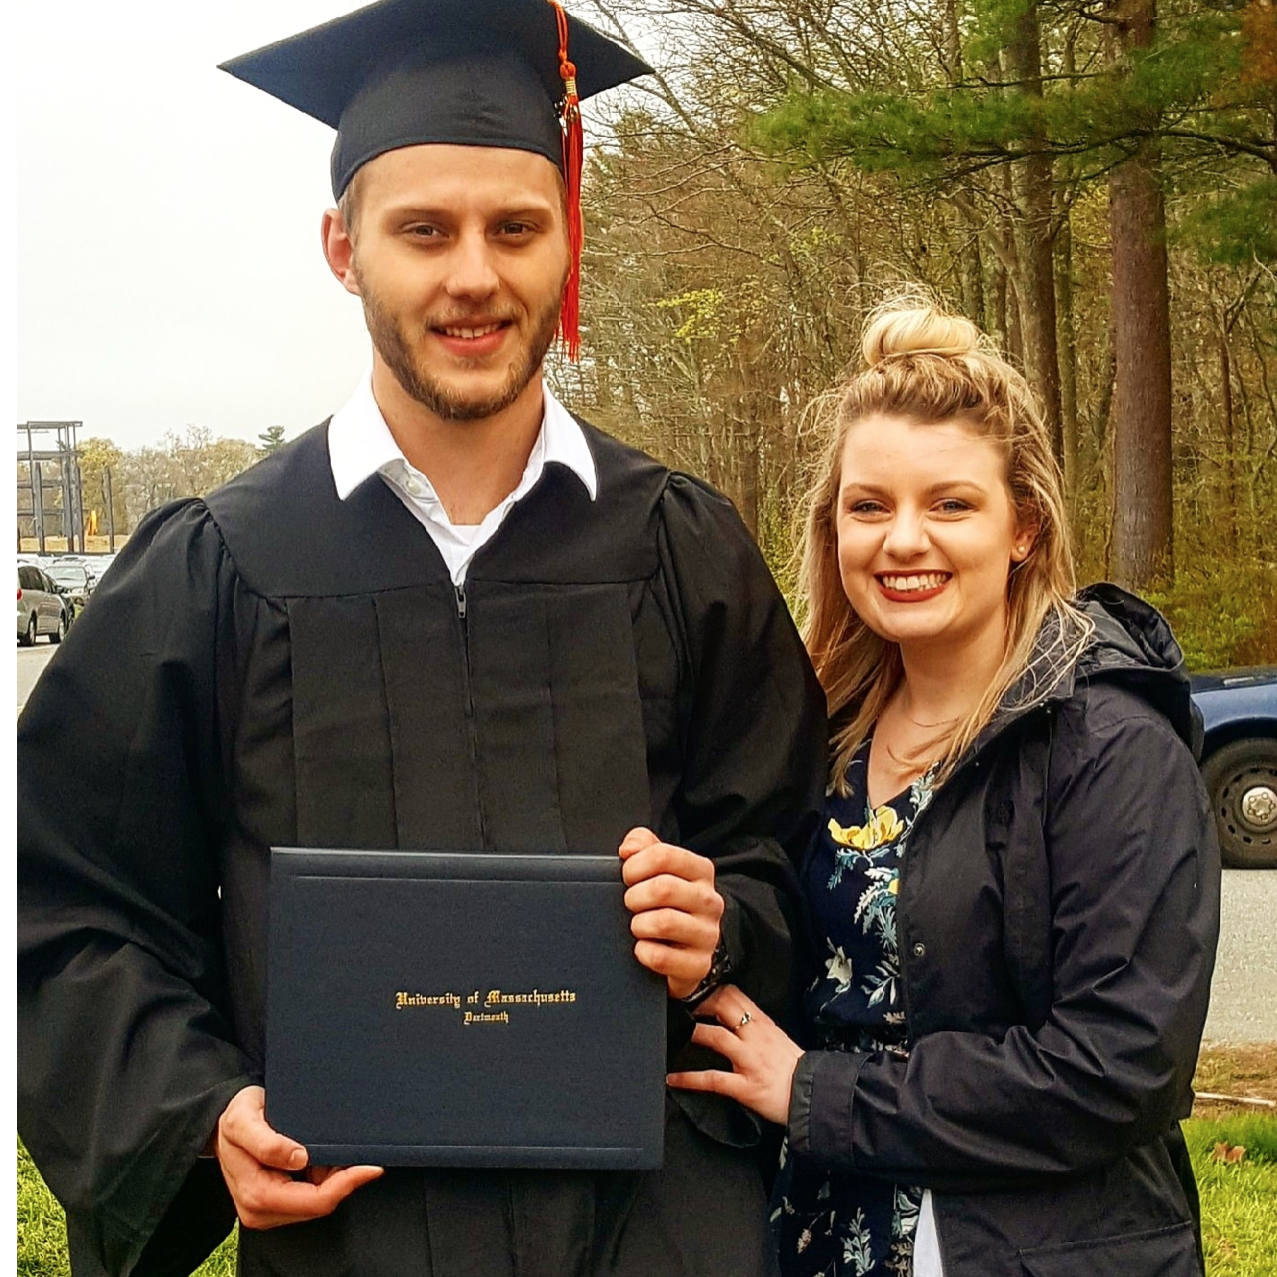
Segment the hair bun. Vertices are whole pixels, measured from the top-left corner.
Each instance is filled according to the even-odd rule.
[[[982,341],[978,327],[966,318],[945,313],[932,305],[919,305],[915,302],[906,306],[890,302],[870,316],[862,341],[862,351],[867,366],[872,367],[891,357],[928,354],[951,358],[969,355],[981,349]]]

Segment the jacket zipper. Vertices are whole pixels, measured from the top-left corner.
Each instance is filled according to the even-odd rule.
[[[959,762],[958,766],[945,783],[950,784],[954,777],[969,767],[977,772],[982,764],[981,756],[992,742],[1000,737],[1009,726],[1043,707],[1039,705],[1009,715],[990,736],[983,740],[973,752]],[[941,1265],[941,1277],[952,1271],[947,1254],[948,1248],[942,1224],[942,1211],[938,1209],[933,1192],[932,1197],[932,1214]],[[900,958],[900,979],[902,999],[911,1046],[912,1039],[909,985],[905,972],[906,955],[902,947]],[[898,879],[898,901],[903,900],[905,893],[905,871],[909,856],[908,844],[901,861]],[[933,804],[929,805],[917,818],[910,832],[909,846],[913,844],[918,825],[932,808]],[[903,929],[898,929],[899,938],[904,939]]]
[[[481,840],[481,845],[486,849],[488,845],[486,819],[479,782],[478,745],[472,682],[467,594],[464,582],[454,585],[457,616],[461,630],[462,646],[465,715]]]

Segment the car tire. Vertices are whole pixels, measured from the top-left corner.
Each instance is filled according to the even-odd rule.
[[[1235,868],[1277,868],[1277,739],[1253,738],[1233,742],[1212,753],[1203,763],[1202,772],[1216,821],[1223,864]]]
[[[51,644],[59,644],[66,635],[68,628],[68,622],[65,610],[60,611],[57,629],[49,636]]]
[[[37,636],[37,618],[33,613],[29,618],[27,629],[24,635],[20,637],[20,642],[21,646],[28,647],[34,646]]]

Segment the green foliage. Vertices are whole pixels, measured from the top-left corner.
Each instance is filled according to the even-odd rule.
[[[992,80],[974,79],[953,86],[940,84],[909,92],[862,92],[856,88],[812,90],[807,80],[793,79],[784,93],[746,125],[748,141],[773,154],[786,156],[803,167],[845,157],[864,172],[894,171],[908,180],[922,181],[1024,157],[1033,138],[1041,138],[1054,155],[1088,155],[1096,176],[1150,130],[1194,144],[1200,151],[1242,154],[1246,145],[1272,146],[1265,130],[1263,86],[1244,76],[1240,12],[1208,10],[1163,19],[1154,46],[1069,79],[1066,90],[1059,77],[1047,81],[1041,97]],[[987,67],[1006,44],[1030,0],[977,0],[965,53],[966,66]]]
[[[1277,662],[1277,569],[1254,563],[1202,560],[1192,562],[1178,571],[1174,585],[1169,590],[1148,595],[1149,601],[1167,616],[1191,671]]]
[[[678,311],[682,319],[674,335],[681,340],[690,342],[699,338],[714,338],[719,336],[725,296],[721,289],[708,288],[691,290],[674,297],[662,298],[656,302],[657,308]]]
[[[1203,260],[1220,265],[1245,266],[1254,261],[1270,264],[1277,263],[1277,177],[1262,177],[1249,185],[1216,193],[1201,206],[1183,219],[1177,229],[1176,239],[1195,245]]]
[[[260,455],[265,456],[279,449],[285,443],[285,428],[280,425],[274,425],[258,435],[260,442],[257,451]]]
[[[987,65],[995,61],[1000,51],[1012,41],[1019,20],[1026,11],[1035,5],[1036,0],[978,0],[971,8],[968,38],[965,42],[965,56],[972,65]]]
[[[771,109],[755,117],[747,127],[752,141],[764,150],[815,165],[836,157],[849,159],[866,172],[891,171],[919,180],[941,174],[948,159],[1010,156],[1021,152],[1020,140],[1039,128],[1042,102],[1020,91],[987,95],[964,89],[936,89],[916,98],[880,93],[842,93],[830,90],[815,92],[795,86]]]

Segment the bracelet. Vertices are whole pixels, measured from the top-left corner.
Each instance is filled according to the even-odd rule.
[[[727,980],[732,971],[732,964],[725,942],[721,936],[712,958],[710,968],[706,975],[692,993],[678,1000],[685,1006],[693,1008],[710,995],[713,991]]]

